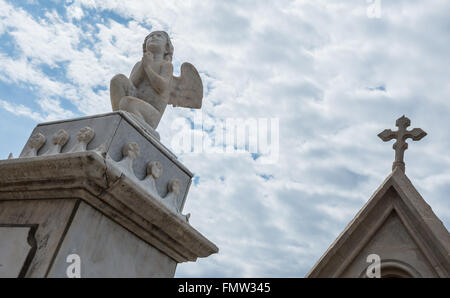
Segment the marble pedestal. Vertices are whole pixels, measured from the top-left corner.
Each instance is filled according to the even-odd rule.
[[[173,277],[177,263],[195,260],[218,252],[218,248],[189,224],[189,216],[181,214],[193,175],[171,152],[160,143],[154,133],[123,111],[95,116],[40,124],[34,130],[19,158],[0,161],[0,277],[65,277],[69,264],[67,257],[74,254],[80,257],[81,277]]]

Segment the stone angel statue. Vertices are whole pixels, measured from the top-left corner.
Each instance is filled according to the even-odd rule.
[[[122,110],[130,113],[154,129],[158,126],[167,104],[189,108],[201,108],[202,104],[203,91],[203,87],[201,79],[195,67],[191,64],[186,62],[182,64],[180,77],[173,76],[173,71],[172,58],[174,49],[168,34],[163,31],[153,31],[145,39],[143,45],[143,56],[141,61],[137,62],[133,68],[129,78],[122,74],[115,75],[112,79],[110,85],[110,98],[113,111]]]

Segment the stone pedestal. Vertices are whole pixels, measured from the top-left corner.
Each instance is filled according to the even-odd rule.
[[[66,277],[67,268],[71,265],[67,258],[74,254],[80,257],[81,277],[170,277],[174,275],[177,263],[195,260],[218,252],[218,248],[189,224],[189,215],[181,214],[193,175],[170,151],[161,144],[153,131],[123,111],[89,117],[39,124],[34,130],[19,158],[0,161],[0,277]]]

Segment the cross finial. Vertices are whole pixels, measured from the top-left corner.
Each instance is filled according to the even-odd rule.
[[[392,170],[398,167],[405,173],[405,164],[403,160],[404,156],[404,152],[408,147],[408,143],[404,142],[409,138],[412,138],[412,140],[417,141],[421,139],[428,134],[420,128],[415,128],[409,131],[407,129],[410,125],[410,119],[409,119],[403,115],[401,118],[397,119],[396,124],[399,130],[394,131],[387,129],[377,135],[384,141],[388,141],[392,139],[396,139],[396,141],[393,145],[393,149],[395,150],[395,160],[393,163]]]

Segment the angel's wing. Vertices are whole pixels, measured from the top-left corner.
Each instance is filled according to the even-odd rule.
[[[172,104],[174,107],[179,106],[189,108],[201,108],[202,104],[203,91],[203,87],[201,79],[196,69],[192,64],[186,62],[181,65],[181,73],[179,77],[173,76],[170,87],[170,93],[169,104]]]

